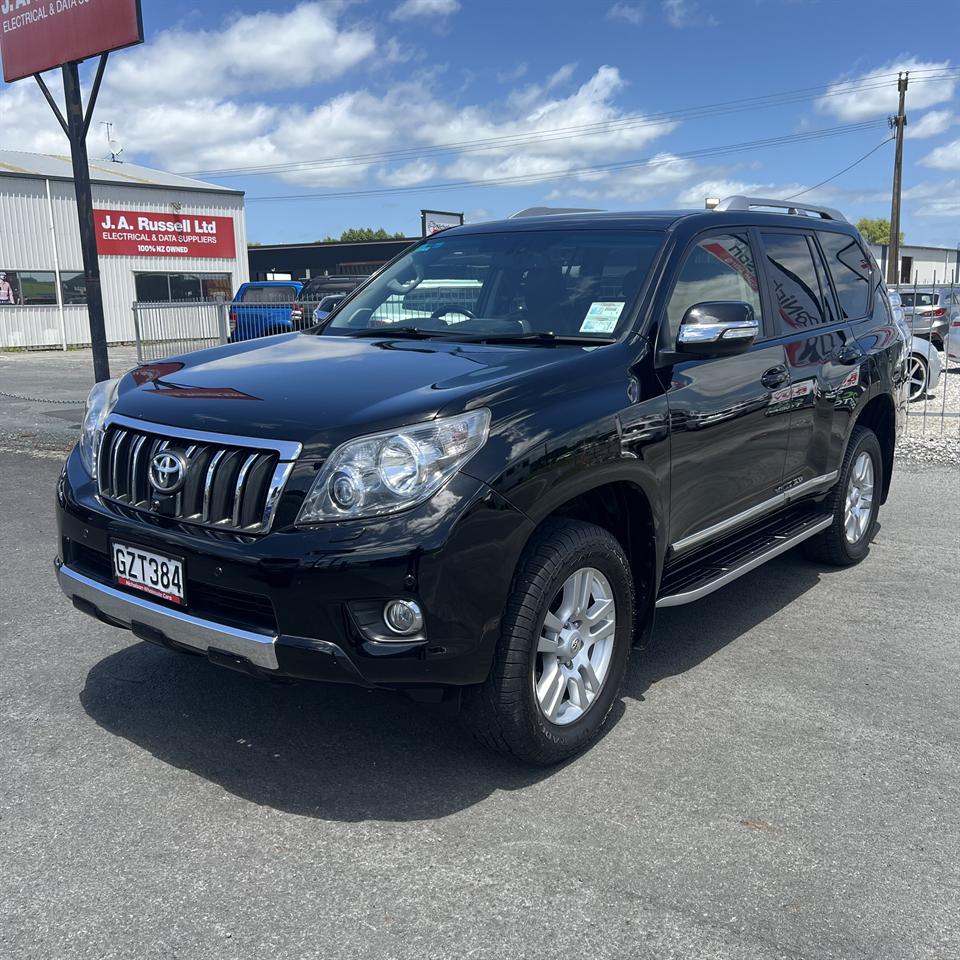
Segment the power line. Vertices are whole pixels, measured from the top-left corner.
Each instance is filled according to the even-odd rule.
[[[473,152],[503,149],[535,143],[563,141],[603,133],[614,133],[639,127],[664,125],[683,120],[687,121],[829,97],[848,96],[852,92],[868,91],[888,86],[885,77],[870,77],[869,82],[855,81],[841,81],[847,88],[830,90],[838,84],[803,88],[795,91],[720,102],[715,104],[644,115],[634,115],[584,124],[507,135],[348,156],[270,164],[262,164],[195,171],[185,174],[189,176],[258,176],[285,173],[294,173],[361,163],[384,162],[432,157],[452,152]],[[960,78],[960,71],[933,71],[916,82]]]
[[[897,138],[893,136],[885,139],[875,146],[865,154],[832,176],[818,183],[799,192],[782,199],[789,200],[794,199],[819,188],[824,185],[833,181],[858,165],[886,144]]]
[[[348,191],[246,197],[247,202],[268,202],[302,200],[342,199],[355,197],[376,196],[499,185],[517,185],[549,182],[587,174],[616,171],[638,167],[654,167],[686,160],[759,149],[791,143],[814,142],[846,134],[873,129],[885,125],[885,121],[874,120],[829,128],[696,150],[664,157],[655,157],[568,169],[535,173],[531,174],[394,187],[376,188]]]

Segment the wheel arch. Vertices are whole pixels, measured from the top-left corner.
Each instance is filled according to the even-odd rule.
[[[610,479],[593,487],[574,493],[538,518],[532,536],[545,525],[560,519],[575,519],[594,524],[606,530],[617,539],[627,556],[633,577],[637,602],[637,629],[635,641],[645,637],[653,627],[654,601],[662,569],[662,558],[658,546],[658,524],[653,504],[642,486],[632,480]]]
[[[883,459],[883,475],[881,503],[886,502],[890,487],[896,440],[896,412],[893,398],[886,392],[874,395],[862,408],[851,426],[846,439],[845,449],[849,442],[854,426],[859,425],[869,428],[877,436]]]

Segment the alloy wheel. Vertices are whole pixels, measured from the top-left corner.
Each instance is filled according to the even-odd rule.
[[[871,520],[875,481],[873,461],[868,452],[864,451],[857,456],[852,469],[846,495],[844,519],[844,528],[847,541],[852,544],[858,543],[866,533]]]
[[[923,397],[927,391],[928,374],[927,365],[923,358],[913,353],[908,360],[907,365],[908,391],[909,400],[914,401]]]
[[[541,626],[533,669],[533,686],[538,705],[546,720],[558,725],[567,725],[582,717],[595,701],[610,671],[616,631],[616,608],[610,583],[598,569],[585,567],[577,570],[566,579],[552,600]]]

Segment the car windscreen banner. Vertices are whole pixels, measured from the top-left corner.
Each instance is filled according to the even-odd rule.
[[[4,79],[9,83],[73,61],[79,61],[102,53],[144,42],[140,0],[0,0],[0,52],[2,56]]]
[[[195,257],[202,258],[233,259],[236,255],[234,220],[230,217],[201,215],[182,213],[177,214],[122,210],[96,209],[94,217],[98,252],[102,255],[115,256]]]

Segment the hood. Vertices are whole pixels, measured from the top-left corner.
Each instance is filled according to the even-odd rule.
[[[504,346],[396,339],[371,339],[294,334],[218,347],[183,356],[144,364],[129,372],[121,382],[115,413],[155,423],[224,434],[299,441],[310,447],[328,447],[350,437],[432,418],[442,411],[454,413],[476,397],[489,404],[501,390],[550,367],[585,355],[584,347]]]

